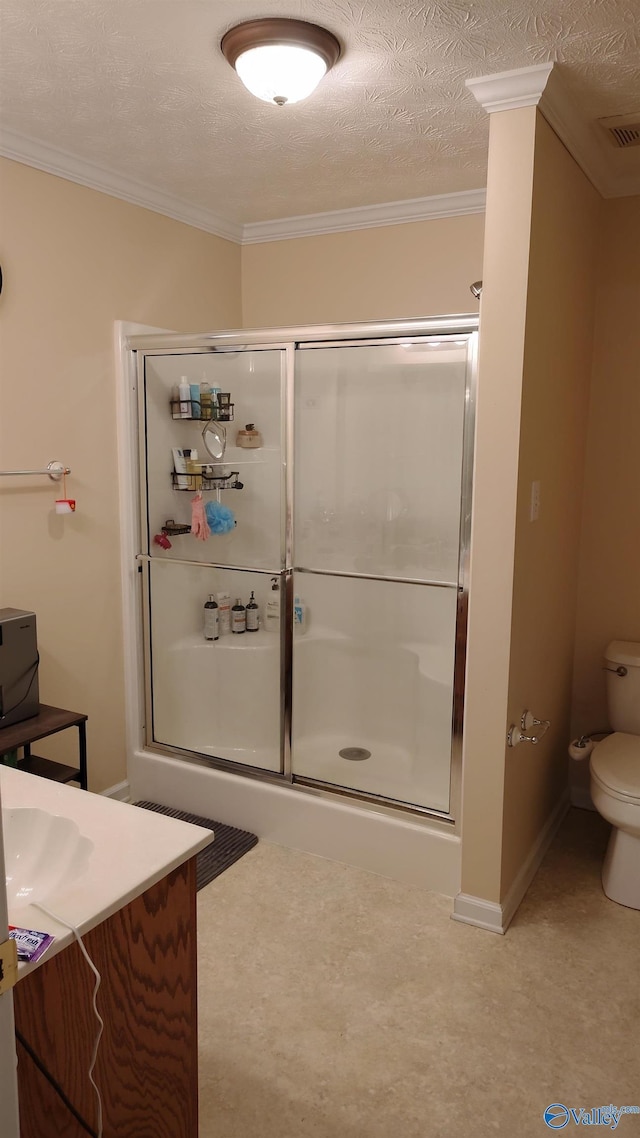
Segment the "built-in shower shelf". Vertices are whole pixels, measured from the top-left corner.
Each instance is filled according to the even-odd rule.
[[[223,461],[213,460],[205,464],[218,466],[257,465],[273,462],[267,455],[280,455],[280,447],[274,447],[246,448],[234,446],[227,446],[225,449],[225,456],[233,455]]]
[[[280,629],[273,630],[262,627],[257,631],[237,634],[232,633],[221,635],[217,641],[208,641],[199,633],[189,634],[179,640],[171,647],[170,651],[177,651],[196,648],[205,652],[250,651],[258,649],[278,653],[280,644]]]

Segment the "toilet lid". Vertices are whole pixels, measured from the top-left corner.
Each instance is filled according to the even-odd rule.
[[[591,770],[598,780],[613,792],[640,800],[640,736],[620,732],[616,732],[606,738],[595,747],[591,757]]]

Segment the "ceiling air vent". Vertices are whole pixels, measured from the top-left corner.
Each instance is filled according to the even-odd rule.
[[[627,148],[640,145],[640,113],[629,115],[616,116],[597,120],[611,143],[618,148]]]

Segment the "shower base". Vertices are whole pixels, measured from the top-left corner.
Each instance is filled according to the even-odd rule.
[[[413,804],[410,796],[413,782],[413,762],[411,754],[405,749],[394,744],[360,736],[351,737],[335,733],[312,738],[306,737],[294,740],[292,755],[292,767],[294,775],[331,784],[360,792],[373,794]],[[371,752],[369,758],[354,762],[341,756],[340,751],[349,748]]]
[[[132,799],[147,799],[174,808],[213,817],[223,823],[256,833],[260,839],[338,861],[452,897],[460,891],[461,843],[453,824],[438,819],[373,808],[341,795],[324,794],[304,786],[266,782],[144,749],[134,751],[129,760],[129,777]],[[343,765],[365,767],[367,763]]]

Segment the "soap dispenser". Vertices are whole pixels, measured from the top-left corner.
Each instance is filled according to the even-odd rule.
[[[246,607],[246,632],[259,631],[259,606],[255,599],[254,590],[251,593],[250,599]]]

